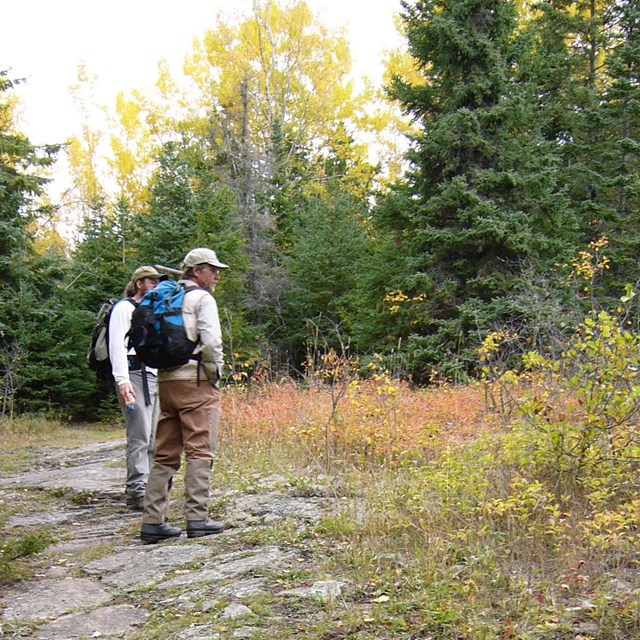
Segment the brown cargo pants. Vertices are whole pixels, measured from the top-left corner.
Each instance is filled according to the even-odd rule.
[[[216,447],[220,412],[220,390],[204,379],[199,382],[186,380],[166,380],[159,383],[159,394],[161,410],[156,433],[156,451],[153,463],[179,469],[183,450],[187,460],[206,460],[213,461]]]

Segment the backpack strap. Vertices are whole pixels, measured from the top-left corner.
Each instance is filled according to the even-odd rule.
[[[149,389],[147,369],[145,364],[141,362],[141,371],[143,387],[143,391],[145,402],[145,404],[147,407],[151,405],[150,393]]]
[[[186,284],[180,283],[179,286],[180,286],[187,292],[195,290],[201,290],[207,292],[205,293],[210,293],[207,289],[196,284],[195,283],[191,284]]]
[[[190,357],[191,360],[195,360],[197,363],[197,386],[201,385],[200,384],[200,374],[202,366],[201,361],[201,353],[196,354],[192,354]],[[208,290],[194,283],[195,284],[179,284],[185,289],[185,294],[191,291],[197,290],[201,290],[207,293],[211,293]],[[199,342],[199,335],[198,340]]]
[[[188,284],[186,285],[181,283],[179,284],[184,290],[186,296],[186,293],[196,290],[202,291],[206,293],[211,293],[206,289],[196,284]],[[190,359],[198,360],[198,363],[201,359],[200,354],[191,355]],[[198,376],[199,374],[199,366],[198,368]],[[199,342],[199,336],[197,336],[198,340]]]

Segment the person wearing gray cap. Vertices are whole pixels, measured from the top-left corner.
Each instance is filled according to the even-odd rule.
[[[134,350],[128,350],[126,336],[131,324],[131,318],[135,306],[146,292],[156,286],[159,281],[167,278],[150,266],[142,266],[134,271],[124,291],[124,298],[114,305],[109,321],[109,337],[108,348],[117,394],[124,420],[126,431],[126,465],[125,500],[127,507],[141,512],[147,480],[155,451],[155,433],[159,410],[156,370],[144,367],[137,357]]]
[[[140,537],[147,544],[181,536],[181,529],[165,522],[170,489],[173,477],[180,467],[183,451],[186,459],[184,484],[186,497],[185,506],[188,538],[195,538],[219,533],[224,530],[224,524],[208,518],[209,489],[211,470],[215,452],[219,419],[220,393],[219,384],[223,368],[222,336],[216,301],[212,295],[219,280],[221,272],[227,265],[219,261],[214,251],[207,248],[195,248],[184,257],[179,284],[186,289],[182,310],[185,331],[190,340],[197,342],[193,359],[183,366],[167,370],[161,369],[158,376],[161,413],[158,423],[156,441],[156,452],[146,488]]]

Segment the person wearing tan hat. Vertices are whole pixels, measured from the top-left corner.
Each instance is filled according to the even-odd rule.
[[[124,291],[124,298],[114,305],[109,322],[109,354],[118,397],[124,420],[126,431],[126,463],[125,502],[130,509],[141,511],[148,476],[155,450],[155,432],[159,411],[156,370],[143,367],[133,350],[128,350],[126,335],[131,325],[131,319],[134,308],[145,293],[167,277],[151,266],[142,266],[134,271]]]
[[[219,382],[223,368],[222,336],[216,301],[212,295],[222,271],[229,266],[218,260],[215,252],[207,248],[195,248],[187,254],[182,264],[182,276],[178,283],[186,289],[182,311],[185,330],[188,338],[197,343],[194,353],[197,358],[178,368],[158,371],[161,412],[157,427],[156,452],[146,488],[140,538],[144,543],[155,543],[181,535],[181,529],[165,522],[170,487],[174,476],[180,467],[183,451],[186,459],[184,484],[186,497],[185,506],[188,538],[195,538],[219,533],[224,530],[224,524],[208,518],[209,486],[217,439],[220,398]]]

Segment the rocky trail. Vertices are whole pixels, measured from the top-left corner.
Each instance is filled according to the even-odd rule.
[[[345,583],[331,573],[331,551],[314,531],[324,515],[339,507],[339,499],[325,498],[321,487],[298,494],[281,476],[253,477],[251,490],[237,491],[215,486],[214,475],[211,503],[216,505],[216,518],[223,518],[229,529],[219,535],[189,540],[184,532],[179,540],[148,546],[139,541],[140,514],[126,509],[123,496],[124,442],[117,441],[70,450],[43,450],[34,471],[0,480],[0,499],[12,508],[13,516],[2,526],[2,536],[16,536],[45,526],[53,535],[54,543],[28,560],[33,575],[28,580],[5,586],[0,594],[0,637],[33,640],[104,638],[187,640],[208,640],[226,638],[304,638],[309,624],[325,621],[332,629],[344,609],[359,605],[345,601]],[[182,513],[183,488],[179,482],[172,492],[171,523],[184,528]]]

